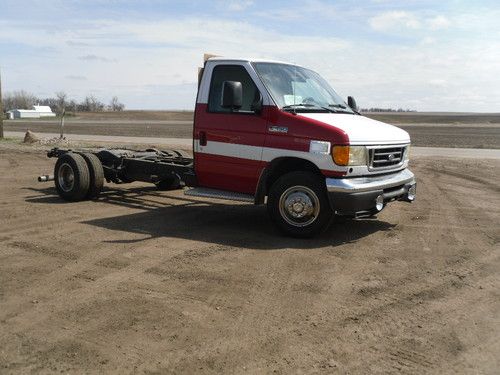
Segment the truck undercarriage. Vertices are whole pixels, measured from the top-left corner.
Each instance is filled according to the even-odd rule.
[[[65,158],[70,159],[88,158],[92,154],[100,163],[86,163],[89,170],[89,179],[92,180],[92,174],[96,177],[101,176],[100,165],[102,169],[102,176],[108,182],[119,184],[140,181],[153,183],[163,190],[174,189],[184,185],[195,186],[196,182],[193,165],[193,158],[187,153],[181,150],[160,150],[152,148],[141,151],[128,149],[78,149],[74,150],[54,148],[47,153],[48,158]],[[56,164],[53,175],[40,176],[38,180],[43,181],[56,180],[56,186],[61,186],[66,190],[72,187],[77,188],[76,184],[85,184],[85,181],[76,181],[76,174],[85,174],[85,172],[77,169],[85,169],[84,164],[78,163],[76,171],[66,171]],[[89,181],[89,185],[101,184],[101,181]],[[70,193],[67,198],[72,201]],[[70,175],[64,176],[65,171]]]

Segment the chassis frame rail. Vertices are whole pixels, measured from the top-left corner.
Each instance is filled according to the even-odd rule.
[[[150,148],[145,150],[135,150],[122,148],[112,149],[67,149],[53,148],[46,154],[50,158],[59,158],[60,156],[70,152],[78,154],[90,153],[96,155],[102,164],[104,172],[104,176],[107,182],[122,183],[137,181],[149,182],[157,184],[163,181],[177,180],[187,186],[196,186],[196,177],[194,171],[194,167],[193,158],[185,152],[181,150],[159,150],[154,148]]]

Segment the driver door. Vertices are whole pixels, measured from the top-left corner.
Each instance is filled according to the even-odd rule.
[[[262,151],[267,131],[268,122],[264,111],[257,112],[253,110],[255,103],[261,99],[261,93],[244,65],[234,65],[222,64],[214,66],[211,77],[208,103],[205,108],[197,106],[195,138],[195,170],[199,186],[250,194],[254,194],[256,189],[261,168]],[[224,81],[234,81],[242,83],[242,107],[237,110],[221,107],[222,86]]]

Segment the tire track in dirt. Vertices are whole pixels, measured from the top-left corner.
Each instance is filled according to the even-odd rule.
[[[460,256],[457,260],[450,264],[451,270],[444,276],[447,281],[433,286],[427,290],[418,285],[418,281],[410,279],[400,283],[405,286],[403,290],[392,290],[392,294],[399,297],[387,305],[383,306],[384,309],[400,308],[401,301],[408,289],[412,290],[412,284],[420,290],[414,294],[407,295],[409,306],[413,306],[412,300],[417,297],[432,302],[433,300],[446,298],[451,294],[456,292],[457,288],[469,288],[467,284],[460,281],[465,275],[469,275],[477,269],[480,264],[488,263],[496,255],[488,254],[474,259],[470,256]],[[457,202],[450,202],[446,193],[431,181],[423,181],[427,190],[427,195],[433,196],[438,193],[441,197],[433,211],[445,216],[437,221],[450,223],[452,227],[455,226],[459,227],[465,225],[461,221],[459,213],[460,209],[454,204]],[[438,363],[440,358],[434,358],[432,361],[421,353],[412,351],[413,356],[409,359],[406,351],[391,352],[391,360],[396,363],[393,368],[400,371],[407,370],[411,372],[415,370],[414,366],[417,362],[414,357],[419,358],[425,358],[424,364],[428,366]],[[381,324],[397,325],[402,322],[395,322],[391,319],[374,323],[370,317],[383,315],[382,311],[367,310],[361,318],[368,319],[367,327],[377,332],[383,331]],[[436,228],[431,225],[426,225],[423,229],[422,239],[424,244],[435,236]],[[416,326],[416,321],[425,321],[425,309],[420,314],[413,310],[406,323],[410,323],[409,326]],[[462,231],[451,231],[459,246],[464,243],[468,235]],[[406,314],[387,313],[391,316],[405,316]],[[443,206],[455,207],[450,210],[442,210]],[[432,211],[429,217],[433,217]],[[359,316],[354,320],[360,320]],[[426,351],[426,347],[421,349]]]
[[[382,298],[385,303],[377,308],[373,306],[362,314],[347,319],[347,325],[352,320],[357,325],[361,318],[367,321],[363,329],[366,333],[363,337],[363,341],[385,340],[381,332],[388,331],[399,332],[404,331],[413,326],[418,326],[418,322],[426,321],[425,310],[417,314],[415,310],[407,313],[393,313],[393,309],[404,310],[414,308],[414,300],[420,300],[421,304],[441,299],[451,292],[455,292],[456,286],[467,287],[467,284],[458,284],[455,275],[448,275],[446,282],[428,287],[422,287],[421,282],[416,275],[410,273],[406,279],[399,279],[397,284],[390,286],[384,286],[373,289],[378,299]],[[436,357],[425,355],[426,347],[422,347],[421,352],[413,350],[410,351],[400,347],[399,351],[391,352],[391,356],[381,362],[389,362],[382,367],[383,371],[395,370],[412,372],[420,365],[424,367],[434,367],[440,360]],[[419,237],[428,240],[436,237],[435,228],[430,224],[425,224],[421,229],[424,233]],[[463,272],[468,272],[476,266],[471,264],[471,258],[466,256],[459,258]],[[441,207],[446,205],[445,201],[429,214],[427,221],[433,218],[439,221],[444,220],[440,217],[443,213]],[[455,210],[446,210],[445,215],[445,220],[449,220],[459,228],[463,224],[458,220],[453,220],[456,214]],[[464,237],[460,234],[453,233],[458,244]],[[372,355],[386,348],[382,347],[378,350],[371,351]],[[435,187],[430,187],[432,191],[429,196],[436,192]],[[489,260],[482,258],[480,262],[486,262]],[[391,318],[393,316],[401,317],[398,319]],[[458,271],[456,263],[453,268]],[[425,187],[429,189],[428,182]]]
[[[143,277],[146,271],[169,259],[171,257],[175,257],[182,249],[180,248],[171,254],[162,251],[158,252],[157,249],[151,249],[147,241],[141,246],[134,246],[132,251],[128,246],[124,249],[119,248],[103,250],[97,246],[91,246],[85,249],[79,249],[83,254],[77,258],[77,262],[73,262],[65,265],[57,271],[46,276],[41,282],[42,285],[38,288],[31,287],[24,299],[28,299],[38,296],[44,293],[49,294],[54,291],[49,288],[53,287],[55,291],[67,280],[93,268],[96,263],[106,263],[106,261],[114,256],[124,252],[132,252],[139,255],[139,259],[122,267],[106,267],[109,272],[92,281],[91,285],[85,284],[70,293],[77,294],[95,289],[105,289],[119,284],[126,281],[143,282]],[[79,243],[85,242],[84,240],[89,234],[83,233],[76,238],[73,232],[72,240]],[[42,250],[43,255],[52,256],[65,256],[60,253],[57,254]],[[80,297],[79,301],[84,303],[87,298],[92,298],[92,292],[84,298]],[[183,247],[191,248],[192,244],[186,243]],[[67,298],[69,296],[63,296],[61,299]],[[61,305],[63,309],[66,307]]]
[[[447,169],[439,169],[439,174],[451,176],[461,180],[465,180],[467,182],[473,182],[480,185],[480,189],[485,187],[495,192],[500,192],[500,187],[498,182],[491,182],[491,178],[489,179],[477,177],[466,173],[454,171]]]

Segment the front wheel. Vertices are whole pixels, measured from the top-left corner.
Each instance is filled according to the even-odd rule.
[[[312,237],[327,227],[331,219],[333,213],[330,206],[325,187],[324,178],[311,172],[300,171],[286,174],[280,177],[272,186],[269,193],[267,205],[268,211],[272,219],[281,231],[290,236],[303,238]]]

